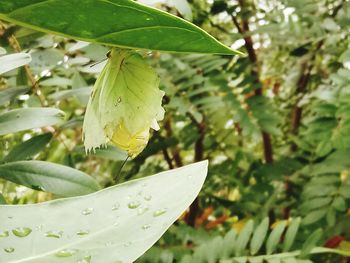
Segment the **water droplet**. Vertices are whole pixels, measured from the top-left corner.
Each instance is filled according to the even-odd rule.
[[[139,207],[141,203],[137,201],[133,201],[129,203],[128,204],[128,208],[133,209],[135,209]]]
[[[147,195],[143,198],[147,201],[150,201],[152,199],[152,195],[148,194],[150,195]]]
[[[56,238],[61,238],[63,234],[63,231],[49,231],[45,233],[46,238],[47,237]]]
[[[38,227],[37,225],[35,229],[38,231],[41,231],[43,229],[43,225],[39,225]]]
[[[78,263],[90,263],[91,261],[91,256],[88,256],[84,257],[84,259],[78,261]]]
[[[123,247],[128,247],[133,243],[129,241],[123,245],[125,246]]]
[[[83,210],[82,213],[84,215],[90,215],[93,211],[95,209],[91,208],[87,208]]]
[[[122,100],[121,97],[118,97],[117,101],[119,104]]]
[[[150,228],[151,226],[148,224],[146,224],[142,226],[142,229],[145,230]]]
[[[90,233],[90,231],[86,230],[79,230],[77,233],[77,235],[82,236],[86,235]]]
[[[4,248],[4,251],[8,253],[12,253],[16,250],[12,247],[6,247],[8,248]]]
[[[9,231],[1,231],[0,234],[0,238],[8,237],[9,235]]]
[[[144,214],[145,213],[149,210],[149,207],[142,207],[138,209],[137,214],[140,215]]]
[[[8,216],[8,219],[13,219],[13,216]]]
[[[146,18],[147,21],[150,21],[152,19],[150,18]]]
[[[78,251],[74,249],[64,249],[62,250],[61,250],[56,253],[55,254],[56,257],[69,257],[73,255]]]
[[[107,246],[108,247],[113,245],[113,242],[109,242],[111,241],[107,242],[106,241],[105,246]]]
[[[20,237],[25,237],[29,235],[32,231],[32,229],[27,227],[20,227],[13,229],[12,232],[15,236]]]
[[[157,217],[162,215],[166,213],[168,211],[165,209],[158,209],[160,210],[156,210],[153,214],[154,217]]]
[[[118,210],[120,206],[120,204],[119,203],[115,203],[112,208],[113,211]]]

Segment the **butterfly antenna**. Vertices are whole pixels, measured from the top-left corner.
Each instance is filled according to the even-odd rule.
[[[109,58],[105,58],[101,60],[94,63],[90,65],[90,69],[91,68],[107,60]]]

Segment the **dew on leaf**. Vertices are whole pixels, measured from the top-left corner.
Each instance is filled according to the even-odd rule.
[[[157,217],[162,215],[166,213],[167,210],[165,209],[158,209],[160,210],[156,210],[153,214],[154,217]]]
[[[140,215],[144,214],[145,213],[149,210],[149,207],[145,206],[147,207],[142,207],[137,210],[137,214]]]
[[[114,211],[119,209],[120,205],[119,203],[115,203],[112,207],[113,212]]]
[[[0,238],[8,237],[9,235],[9,231],[0,231]]]
[[[150,195],[147,195],[143,198],[147,201],[150,201],[152,199],[152,195],[148,194]]]
[[[135,209],[139,207],[141,203],[137,201],[133,201],[129,203],[128,204],[128,208],[133,209]]]
[[[12,253],[16,250],[12,247],[6,247],[8,248],[4,248],[4,251],[8,253]]]
[[[68,257],[73,256],[76,252],[77,254],[77,250],[73,249],[64,249],[62,250],[61,250],[56,253],[55,254],[56,257]]]
[[[113,244],[113,242],[106,242],[105,245],[107,247],[114,245]]]
[[[150,228],[151,226],[148,224],[146,224],[142,226],[142,229],[145,230]]]
[[[47,237],[54,238],[61,238],[63,234],[63,231],[49,231],[45,233],[46,238]]]
[[[84,215],[90,215],[93,211],[95,209],[91,208],[87,208],[83,210],[82,213]]]
[[[78,261],[78,263],[90,263],[91,261],[91,256],[88,256],[84,257],[84,259]]]
[[[129,241],[123,245],[125,246],[123,247],[128,247],[133,243]]]
[[[79,230],[77,233],[78,236],[82,236],[86,235],[90,233],[88,230]]]
[[[13,229],[12,232],[15,236],[20,237],[25,237],[29,235],[32,231],[32,229],[27,227],[20,227]]]
[[[38,225],[40,226],[36,226],[35,229],[35,230],[40,231],[43,229],[43,225]]]

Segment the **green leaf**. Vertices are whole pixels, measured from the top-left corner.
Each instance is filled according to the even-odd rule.
[[[266,253],[269,255],[273,253],[277,248],[277,245],[280,243],[281,237],[285,228],[287,224],[287,221],[282,221],[278,223],[270,234],[267,240],[266,245]]]
[[[334,208],[330,207],[327,212],[326,219],[329,226],[333,227],[335,225],[336,221],[336,210]]]
[[[307,239],[304,243],[301,250],[300,255],[301,258],[304,258],[308,256],[311,251],[317,244],[320,240],[323,234],[323,233],[322,229],[318,228],[320,229],[315,230]]]
[[[318,208],[323,207],[331,203],[332,199],[331,197],[317,197],[319,198],[308,199],[305,201],[301,207],[302,210],[304,210],[308,211],[313,210]],[[306,193],[307,195],[307,192]]]
[[[262,245],[265,239],[269,226],[269,219],[267,216],[259,225],[255,231],[254,232],[252,239],[250,243],[250,251],[252,255],[254,255],[258,252]]]
[[[297,259],[294,257],[287,257],[282,259],[282,263],[298,263]]]
[[[3,162],[10,162],[29,159],[38,153],[43,150],[50,141],[52,137],[52,133],[47,133],[45,134],[39,135],[32,138],[18,145],[12,149],[8,155],[4,157]]]
[[[221,259],[226,259],[230,257],[233,253],[235,245],[235,242],[237,234],[235,230],[233,229],[232,229],[225,235],[224,239],[222,255]]]
[[[254,224],[253,220],[249,220],[244,226],[240,233],[239,234],[235,244],[235,255],[238,256],[242,255],[242,254],[248,243],[253,230]]]
[[[11,70],[15,69],[31,62],[31,58],[30,54],[24,53],[15,53],[17,54],[13,54],[2,56],[0,58],[0,74],[2,74]],[[0,8],[1,10],[1,6]]]
[[[306,225],[314,223],[320,220],[326,215],[327,211],[327,209],[319,209],[321,210],[316,210],[309,213],[306,216],[302,221],[303,224]]]
[[[84,88],[80,88],[65,90],[57,92],[54,93],[48,96],[49,98],[53,100],[58,101],[70,98],[74,96],[78,98],[83,98],[83,101],[85,105],[87,104],[89,97],[91,93],[92,89],[91,87],[82,87]]]
[[[332,203],[332,207],[341,212],[343,212],[347,209],[347,205],[345,199],[341,196],[337,196]]]
[[[7,21],[44,32],[57,34],[85,41],[127,48],[140,49],[147,49],[164,51],[209,53],[224,54],[230,55],[240,53],[223,45],[207,33],[198,27],[184,20],[165,12],[142,5],[130,0],[101,0],[67,1],[53,0],[49,1],[41,0],[22,1],[2,0],[0,8],[0,18]]]
[[[74,196],[87,194],[99,190],[99,185],[93,178],[78,170],[65,166],[48,162],[38,161],[18,161],[16,162],[12,162],[0,165],[0,178],[6,179],[15,183],[23,185],[36,190],[41,190],[53,193],[62,196]]]
[[[283,248],[283,252],[288,252],[291,248],[294,242],[296,235],[297,235],[301,220],[301,218],[295,218],[297,219],[293,219],[286,232],[284,240]]]
[[[6,205],[6,201],[3,195],[0,193],[0,205]]]
[[[16,88],[8,88],[0,91],[0,106],[1,106],[10,101],[19,95],[27,93],[29,90],[29,88],[27,87],[18,87]]]
[[[193,201],[201,189],[207,173],[207,160],[177,169],[121,184],[86,196],[64,199],[33,205],[9,206],[0,206],[0,230],[10,231],[10,236],[1,240],[1,246],[5,248],[13,248],[15,253],[6,253],[1,250],[1,260],[5,262],[46,263],[76,263],[88,259],[92,262],[133,262],[156,242],[162,235]],[[19,232],[28,235],[24,237],[18,237],[14,234]]]
[[[61,121],[64,115],[62,111],[52,108],[23,108],[19,109],[13,110],[0,114],[0,135],[17,132],[20,131],[35,128],[46,126],[53,125]]]

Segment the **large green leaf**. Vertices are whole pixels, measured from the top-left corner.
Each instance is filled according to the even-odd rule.
[[[48,162],[38,161],[20,161],[16,162],[11,162],[6,164],[0,165],[0,177],[13,182],[19,184],[38,190],[42,190],[54,193],[61,196],[77,196],[91,193],[99,190],[99,186],[93,178],[78,170],[69,167]]]
[[[121,184],[90,195],[76,198],[63,199],[35,205],[13,206],[0,205],[0,233],[8,233],[8,236],[0,239],[1,247],[6,250],[0,250],[0,261],[10,263],[63,263],[92,262],[96,263],[133,262],[156,242],[166,230],[192,202],[198,194],[207,174],[207,160],[177,169]]]
[[[13,110],[0,114],[0,135],[16,132],[24,130],[46,126],[53,125],[61,121],[64,114],[63,112],[57,109],[51,108],[23,108],[14,110]]]
[[[69,1],[55,0],[25,0],[21,1],[3,0],[0,6],[0,19],[6,20],[17,24],[41,31],[63,35],[69,37],[86,41],[122,47],[138,49],[146,49],[166,51],[185,52],[213,53],[230,55],[239,53],[222,44],[198,27],[184,20],[165,12],[142,5],[130,0],[73,0]]]

